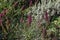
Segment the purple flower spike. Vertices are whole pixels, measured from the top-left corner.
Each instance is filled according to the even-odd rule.
[[[32,0],[31,0],[29,4],[29,6],[32,6]]]
[[[46,12],[44,16],[46,21],[50,20],[49,19],[48,13]]]
[[[31,24],[32,21],[32,17],[29,13],[27,20],[28,24]]]
[[[4,16],[4,14],[2,12],[0,15],[0,18]]]
[[[46,19],[47,21],[48,19],[48,13],[47,12],[45,13]]]

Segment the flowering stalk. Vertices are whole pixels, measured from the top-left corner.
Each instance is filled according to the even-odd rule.
[[[1,13],[3,15],[5,15],[8,11],[9,10],[5,8]]]
[[[48,21],[49,19],[48,13],[46,11],[45,16],[45,20]]]
[[[2,17],[6,15],[4,14],[6,14],[8,10],[6,9],[4,9],[0,14],[0,26],[2,23]]]
[[[43,39],[45,37],[47,33],[46,28],[43,28],[42,31]]]
[[[2,13],[0,13],[0,18],[4,16],[4,14]]]
[[[32,21],[32,16],[29,14],[28,13],[27,20],[28,25],[30,25]]]
[[[31,0],[29,4],[29,6],[32,6],[32,0]]]
[[[46,12],[44,16],[47,24],[48,26],[50,22],[49,20],[51,20],[49,18],[49,14]]]

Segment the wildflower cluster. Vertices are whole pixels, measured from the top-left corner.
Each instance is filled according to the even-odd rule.
[[[60,32],[59,34],[60,26],[60,0],[0,0],[0,27],[2,30],[0,32],[0,36],[1,36],[0,40],[59,40]]]

